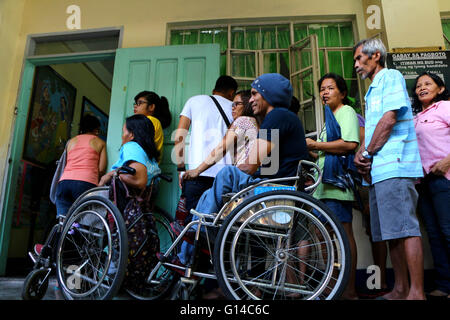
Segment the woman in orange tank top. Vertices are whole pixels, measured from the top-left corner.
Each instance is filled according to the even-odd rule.
[[[57,216],[66,215],[73,202],[84,192],[98,185],[99,179],[105,172],[107,162],[106,143],[98,137],[100,125],[99,121],[95,116],[89,115],[85,115],[80,124],[80,134],[69,140],[67,144],[67,160],[65,168],[57,187],[56,194],[56,198]]]

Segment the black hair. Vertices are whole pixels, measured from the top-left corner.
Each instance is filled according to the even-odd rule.
[[[318,83],[319,91],[322,83],[325,79],[332,79],[335,81],[336,85],[340,92],[340,93],[344,94],[343,103],[347,105],[350,105],[350,101],[348,97],[348,88],[346,82],[343,77],[334,73],[327,73],[319,79]]]
[[[422,73],[417,77],[416,78],[413,87],[411,88],[412,106],[414,113],[417,113],[422,111],[422,105],[416,93],[416,88],[418,80],[423,76],[428,76],[435,82],[438,87],[443,87],[445,88],[443,92],[435,97],[432,102],[434,103],[440,101],[444,100],[448,100],[450,98],[450,94],[448,90],[445,85],[444,81],[437,75],[433,73],[426,71]]]
[[[298,99],[294,96],[292,96],[291,104],[290,105],[288,109],[289,110],[296,114],[298,114],[298,113],[300,109],[300,104]],[[319,86],[320,88],[320,85]]]
[[[221,75],[217,80],[214,88],[214,92],[215,91],[224,93],[230,90],[236,91],[238,87],[238,85],[235,79],[230,76],[225,75]]]
[[[126,118],[125,125],[128,131],[133,134],[134,137],[132,141],[138,143],[144,150],[149,158],[150,159],[159,159],[159,153],[155,145],[154,140],[155,131],[152,122],[144,115],[140,114],[136,114]]]
[[[80,134],[90,133],[100,128],[101,124],[98,118],[90,114],[87,114],[81,119],[80,124]]]
[[[167,128],[171,124],[172,118],[167,98],[163,96],[160,96],[154,92],[150,91],[142,91],[135,96],[134,100],[137,102],[139,98],[145,98],[148,103],[148,105],[155,104],[155,111],[153,116],[159,120],[163,129]]]

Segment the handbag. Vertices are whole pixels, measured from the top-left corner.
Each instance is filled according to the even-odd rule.
[[[211,96],[210,96],[211,98],[214,102],[219,111],[223,118],[223,119],[225,122],[228,128],[229,126],[230,128],[230,122],[226,116],[221,106],[215,97]]]
[[[67,153],[67,144],[59,160],[56,161],[57,166],[51,183],[50,194],[49,196],[52,203],[55,204],[56,200],[56,194],[57,186],[62,175],[63,174],[66,163]]]

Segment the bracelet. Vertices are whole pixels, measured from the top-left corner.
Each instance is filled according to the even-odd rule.
[[[177,171],[179,172],[186,171],[186,167],[184,166],[182,167],[177,167]]]

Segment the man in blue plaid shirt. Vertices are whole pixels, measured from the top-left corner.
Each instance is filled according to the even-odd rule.
[[[369,186],[369,197],[372,237],[375,242],[387,240],[395,277],[395,282],[393,290],[379,299],[425,299],[423,284],[423,252],[420,229],[416,213],[418,195],[415,189],[415,179],[423,176],[420,156],[414,126],[411,106],[404,79],[399,71],[385,68],[386,50],[380,39],[367,39],[359,42],[354,48],[354,67],[362,79],[368,78],[372,81],[365,98],[366,103],[365,112],[366,119],[365,134],[365,141],[361,141],[361,146],[355,157],[355,164]],[[408,280],[408,270],[411,284]]]

